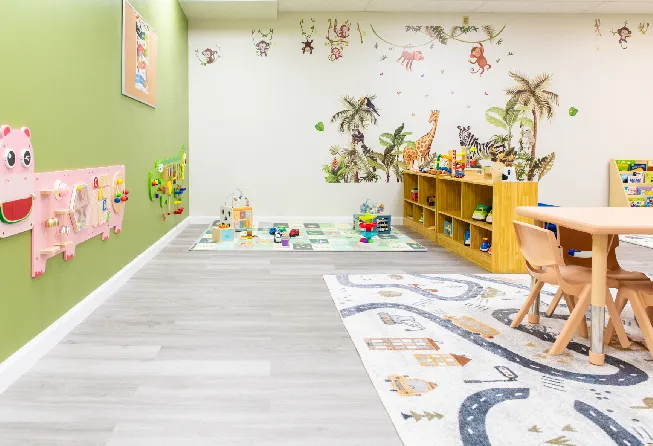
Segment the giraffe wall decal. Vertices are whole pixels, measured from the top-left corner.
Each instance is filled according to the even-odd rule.
[[[418,158],[420,165],[423,164],[430,153],[433,140],[436,133],[439,117],[439,110],[432,110],[430,117],[428,122],[433,124],[432,129],[425,135],[416,141],[416,147]]]
[[[427,157],[429,156],[432,144],[437,128],[439,117],[439,110],[432,110],[428,122],[433,124],[432,129],[426,134],[416,141],[416,148],[406,147],[404,148],[403,157],[404,162],[407,166],[408,169],[412,168],[414,161],[418,160],[420,165],[424,163]]]

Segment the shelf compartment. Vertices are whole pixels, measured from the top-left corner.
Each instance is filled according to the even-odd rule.
[[[438,236],[443,236],[445,237],[452,238],[452,235],[446,234],[444,233],[445,223],[452,225],[452,231],[453,229],[453,218],[449,216],[442,214],[441,214],[437,220],[437,230]]]
[[[436,178],[422,175],[418,177],[418,203],[425,207],[431,207],[427,205],[427,197],[435,197],[436,193]]]
[[[418,187],[418,176],[412,173],[406,171],[404,174],[404,199],[412,201],[411,196],[411,190]]]
[[[480,248],[483,238],[487,238],[492,246],[492,232],[487,230],[487,229],[476,226],[471,226],[471,248],[480,252]]]
[[[492,209],[493,205],[493,187],[486,185],[464,183],[462,186],[462,217],[469,220],[476,221],[472,219],[473,212],[479,204],[485,205]]]
[[[414,206],[413,202],[409,201],[410,200],[405,200],[404,203],[404,217],[412,220],[413,218],[413,212]]]
[[[461,188],[464,183],[451,181],[440,181],[436,191],[436,200],[438,211],[448,215],[451,215],[459,217],[461,216]]]
[[[470,227],[468,223],[461,219],[454,219],[453,226],[453,239],[456,241],[464,244],[465,233],[469,227]]]
[[[424,226],[428,229],[429,228],[435,227],[436,221],[436,215],[435,211],[425,208],[424,210],[423,208],[424,218],[424,223],[423,221]]]

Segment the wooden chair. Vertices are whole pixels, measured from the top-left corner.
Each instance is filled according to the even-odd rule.
[[[653,314],[653,282],[649,281],[634,281],[630,282],[622,282],[616,298],[616,306],[618,311],[621,312],[625,306],[627,301],[630,301],[636,320],[645,339],[648,350],[653,356],[653,328],[652,324]],[[614,321],[618,320],[617,327],[621,324],[620,316],[616,319],[611,316],[606,329],[605,341],[606,345],[610,340],[615,327]]]
[[[573,265],[591,268],[592,259],[588,258],[578,257],[569,255],[569,249],[588,252],[592,250],[592,237],[590,234],[563,227],[558,227],[558,240],[562,250],[562,254],[565,265]],[[618,236],[613,236],[610,245],[608,252],[607,265],[608,271],[607,275],[609,279],[614,279],[620,283],[624,281],[647,281],[650,279],[643,273],[624,270],[620,265],[616,256],[616,249],[619,245]],[[564,296],[570,313],[572,312],[575,304],[575,298],[565,295],[561,289],[559,289],[546,311],[547,316],[551,316],[555,310],[562,296]],[[587,337],[586,328],[581,334]],[[608,343],[612,337],[607,338]]]
[[[563,293],[569,296],[577,296],[577,303],[568,320],[553,346],[548,353],[553,355],[561,354],[568,344],[575,329],[581,324],[585,325],[585,315],[590,304],[592,274],[591,269],[576,265],[565,265],[562,254],[555,236],[551,231],[518,221],[514,221],[518,244],[525,259],[528,272],[536,280],[526,301],[511,324],[512,329],[518,327],[536,298],[545,284],[555,285],[559,286]],[[621,343],[626,347],[630,345],[615,305],[609,292],[606,289],[606,305],[611,316],[617,321],[614,325]],[[613,279],[608,279],[608,287],[616,287],[618,282]]]

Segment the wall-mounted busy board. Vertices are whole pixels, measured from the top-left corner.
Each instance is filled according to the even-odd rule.
[[[154,168],[148,172],[148,192],[151,202],[158,198],[161,208],[167,205],[167,211],[162,214],[164,222],[167,214],[169,216],[174,205],[174,214],[182,214],[185,208],[181,206],[183,196],[187,189],[183,186],[185,177],[186,155],[184,146],[183,145],[178,154],[171,157],[155,161]]]
[[[0,169],[0,239],[32,229],[32,277],[37,277],[45,273],[46,261],[56,255],[63,253],[65,261],[73,258],[76,245],[101,234],[103,240],[108,239],[111,227],[118,234],[121,230],[125,205],[130,193],[125,187],[125,166],[115,166],[40,173],[34,173],[34,161],[29,129],[12,130],[9,126],[1,126],[0,131],[0,154],[4,161]]]

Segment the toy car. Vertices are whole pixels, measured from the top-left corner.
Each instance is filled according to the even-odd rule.
[[[277,228],[276,227],[272,227],[271,229],[270,227],[269,234],[271,235],[273,235],[277,232]]]
[[[300,235],[299,229],[291,229],[289,233],[290,238],[291,237],[295,237]]]

